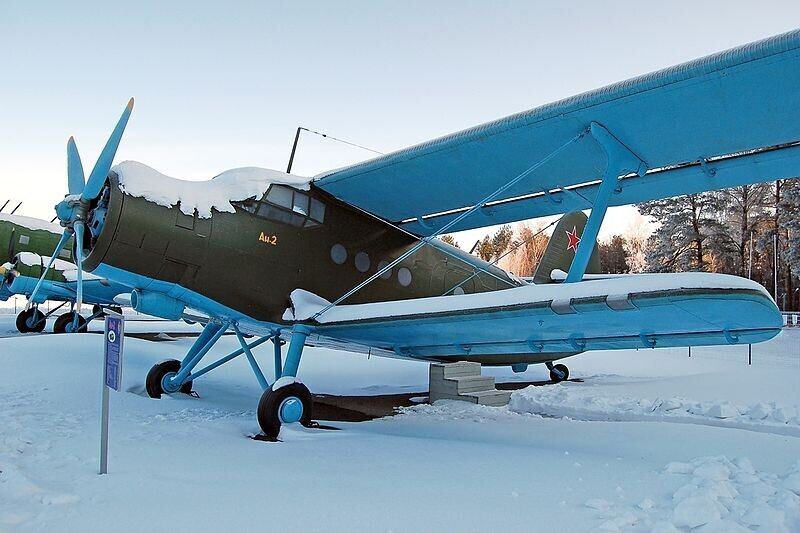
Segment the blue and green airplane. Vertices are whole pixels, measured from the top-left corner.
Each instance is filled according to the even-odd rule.
[[[16,322],[17,329],[23,333],[44,331],[48,317],[66,305],[70,305],[70,311],[62,314],[54,321],[53,332],[58,333],[86,331],[87,324],[108,308],[119,309],[114,297],[131,292],[120,284],[89,274],[84,274],[86,302],[94,305],[91,316],[82,317],[74,308],[76,298],[77,268],[72,262],[72,249],[71,244],[61,249],[53,265],[47,272],[40,288],[30,306],[18,314]],[[50,260],[49,256],[58,242],[63,230],[59,225],[27,216],[0,213],[0,253],[4,252],[4,263],[0,265],[0,300],[5,301],[16,295],[30,297],[46,265]],[[41,311],[38,305],[48,300],[63,302],[48,312]]]

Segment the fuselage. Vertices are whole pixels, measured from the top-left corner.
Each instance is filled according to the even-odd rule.
[[[168,283],[200,295],[258,321],[282,323],[292,290],[301,288],[333,301],[400,256],[417,242],[415,238],[384,222],[342,203],[311,185],[307,191],[275,183],[259,197],[233,203],[234,213],[213,211],[208,218],[183,213],[178,206],[168,207],[121,192],[116,175],[112,172],[102,204],[105,218],[99,232],[87,233],[85,269],[91,271],[100,266],[137,274],[134,288],[147,290],[153,279],[161,289]],[[348,299],[346,303],[365,303],[443,295],[461,283],[456,293],[486,292],[520,285],[504,271],[437,240],[433,245],[424,247]]]

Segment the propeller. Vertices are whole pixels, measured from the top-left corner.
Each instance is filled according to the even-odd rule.
[[[55,206],[56,216],[65,229],[30,297],[26,309],[31,307],[47,273],[70,237],[74,236],[74,255],[76,260],[77,272],[76,321],[83,302],[83,278],[82,271],[84,235],[86,221],[91,202],[97,198],[102,190],[111,167],[134,104],[135,99],[131,98],[121,116],[96,162],[87,180],[74,138],[70,137],[67,144],[67,167],[68,195]]]

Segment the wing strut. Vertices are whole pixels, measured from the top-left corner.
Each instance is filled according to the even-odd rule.
[[[407,251],[333,302],[329,304],[312,316],[311,321],[316,319],[372,282],[426,245],[439,235],[443,234],[469,216],[483,208],[487,204],[518,183],[559,154],[569,146],[584,137],[591,129],[582,131],[509,181],[451,221],[418,242]]]
[[[565,281],[567,283],[581,281],[588,265],[599,231],[607,210],[611,196],[615,191],[619,192],[618,183],[619,176],[634,172],[642,178],[647,170],[647,165],[616,138],[607,129],[597,122],[592,122],[590,128],[591,135],[598,143],[606,154],[607,162],[602,181],[600,185],[592,206],[591,212],[582,235],[573,261]]]

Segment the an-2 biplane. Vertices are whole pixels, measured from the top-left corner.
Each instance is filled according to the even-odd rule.
[[[53,333],[85,332],[90,321],[103,315],[106,309],[121,310],[115,298],[121,295],[127,296],[131,290],[124,286],[94,275],[87,276],[85,288],[86,302],[93,304],[92,313],[87,316],[81,315],[75,308],[77,285],[77,266],[70,262],[72,250],[65,246],[59,253],[59,257],[54,259],[47,256],[59,240],[62,230],[58,225],[27,216],[0,213],[0,250],[5,251],[5,262],[0,265],[0,301],[5,301],[15,295],[30,297],[39,284],[35,300],[29,299],[30,304],[16,316],[16,327],[21,333],[40,332],[44,330],[48,318],[66,305],[70,305],[70,310],[59,315],[53,325]],[[47,311],[40,309],[40,304],[47,300],[60,301],[59,305]],[[46,262],[52,264],[42,279]]]
[[[69,195],[55,208],[65,230],[54,257],[74,233],[77,265],[133,288],[131,303],[140,312],[176,319],[187,307],[201,310],[212,318],[182,361],[157,363],[145,378],[149,395],[190,391],[195,379],[243,353],[264,391],[258,406],[258,422],[267,436],[276,437],[282,423],[311,421],[310,391],[296,379],[304,345],[313,344],[363,350],[378,355],[433,361],[466,360],[521,369],[530,363],[546,363],[557,380],[566,377],[566,367],[551,362],[587,350],[753,343],[769,339],[780,331],[781,315],[768,293],[759,284],[737,277],[704,273],[615,276],[586,274],[607,207],[800,175],[800,31],[795,31],[599,89],[308,179],[254,167],[228,171],[207,182],[184,182],[163,176],[140,163],[124,162],[112,168],[112,161],[132,108],[131,100],[86,182],[74,142],[68,142]],[[571,225],[567,264],[551,254],[531,285],[435,239],[439,234],[589,209],[584,229]],[[197,366],[227,329],[235,333],[242,347],[202,368]],[[270,339],[274,344],[274,381],[267,381],[251,351]],[[279,346],[290,342],[284,357]]]

